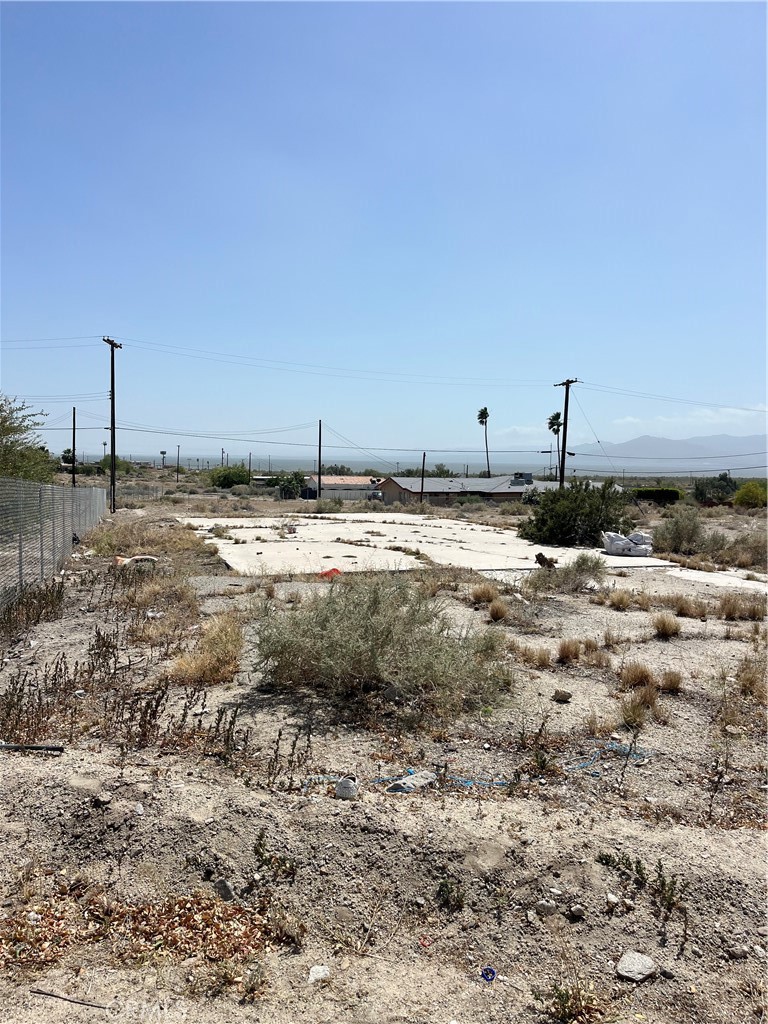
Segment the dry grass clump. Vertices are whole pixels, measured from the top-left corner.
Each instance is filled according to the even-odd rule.
[[[658,689],[653,685],[645,685],[633,691],[633,693],[623,698],[620,703],[620,711],[623,724],[635,732],[646,722],[649,712],[655,714],[658,709]]]
[[[498,598],[499,592],[496,586],[489,582],[478,584],[472,588],[471,595],[472,601],[477,604],[490,604]]]
[[[736,671],[736,677],[741,694],[758,700],[764,703],[768,700],[768,665],[766,661],[766,653],[764,650],[745,657],[740,661]]]
[[[536,647],[523,644],[514,639],[509,642],[508,648],[510,652],[514,654],[524,663],[539,669],[545,669],[551,667],[551,653],[548,648],[542,646]]]
[[[652,606],[652,600],[650,595],[645,591],[641,591],[635,595],[635,603],[638,608],[645,611],[649,611]]]
[[[123,555],[129,557],[141,554],[158,557],[190,552],[209,555],[210,551],[204,540],[192,530],[175,523],[163,524],[145,522],[140,520],[131,522],[105,522],[96,527],[86,538],[85,543],[99,555],[106,556]]]
[[[227,612],[211,618],[194,650],[181,656],[171,667],[168,674],[169,681],[175,684],[190,687],[209,686],[231,682],[238,671],[243,644],[242,624],[239,614],[235,612]]]
[[[660,604],[665,607],[672,609],[677,616],[688,618],[695,618],[706,620],[708,613],[708,607],[707,602],[700,598],[694,598],[682,593],[673,593],[660,598]]]
[[[720,618],[730,621],[745,620],[762,621],[768,613],[768,596],[763,593],[753,592],[755,593],[727,593],[722,595],[718,603],[717,613]]]
[[[600,668],[609,668],[611,665],[611,658],[607,651],[599,648],[589,650],[585,649],[583,656],[583,662],[591,667]]]
[[[603,638],[603,643],[604,647],[610,649],[628,642],[628,638],[614,633],[612,629],[608,628],[604,631]]]
[[[496,597],[490,604],[488,608],[490,619],[495,622],[501,621],[509,617],[510,612],[510,608],[506,601],[500,597]]]
[[[622,589],[615,589],[610,592],[606,601],[610,607],[618,611],[625,611],[632,603],[632,599],[633,595],[629,591]]]
[[[653,625],[656,637],[662,640],[669,640],[680,635],[680,625],[678,619],[667,611],[654,616],[653,621]]]
[[[676,694],[681,693],[682,687],[682,676],[680,672],[675,670],[665,670],[658,681],[658,688],[661,693]]]
[[[627,661],[619,670],[618,675],[621,689],[626,690],[649,686],[655,686],[655,677],[653,672],[645,663],[638,661]]]
[[[567,664],[578,660],[581,653],[582,645],[580,640],[573,638],[561,640],[558,647],[557,662],[561,664]]]
[[[490,702],[509,686],[509,667],[500,656],[500,635],[490,632],[458,634],[439,603],[429,598],[421,587],[404,578],[374,575],[363,580],[352,575],[338,579],[326,592],[309,597],[290,616],[271,610],[260,623],[259,648],[266,677],[284,686],[309,686],[343,702],[345,714],[357,711],[364,717],[377,713],[376,697],[385,695],[389,710],[400,708],[416,719],[443,719]]]

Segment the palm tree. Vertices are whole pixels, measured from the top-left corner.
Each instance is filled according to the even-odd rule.
[[[557,461],[558,471],[559,473],[560,459],[559,435],[562,428],[562,419],[561,414],[559,411],[552,414],[548,419],[547,424],[548,430],[555,435],[557,444]]]
[[[491,477],[488,447],[487,428],[487,424],[489,417],[489,412],[486,406],[479,410],[477,416],[477,420],[480,425],[484,427],[487,468],[487,475],[489,479]]]

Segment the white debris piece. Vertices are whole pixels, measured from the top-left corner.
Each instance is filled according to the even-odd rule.
[[[635,532],[626,537],[620,534],[612,532],[603,532],[602,539],[605,551],[610,555],[623,555],[649,557],[652,553],[652,535],[640,532]]]

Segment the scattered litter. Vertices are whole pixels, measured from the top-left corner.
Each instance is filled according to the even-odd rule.
[[[429,936],[425,934],[419,937],[419,944],[424,948],[429,948],[433,944],[434,940]]]
[[[147,610],[145,614],[147,619],[152,620],[160,619],[165,616],[165,612],[152,610]]]
[[[342,574],[340,569],[334,567],[319,573],[319,578],[327,580],[332,580],[336,577]]]
[[[603,749],[596,749],[585,757],[580,757],[569,759],[577,763],[564,763],[562,766],[566,772],[585,770],[588,774],[598,778],[602,775],[600,770],[594,767],[598,762],[605,751],[611,752],[635,762],[636,767],[642,767],[652,755],[652,752],[638,748],[633,749],[631,745],[610,739],[601,744]]]
[[[355,800],[358,794],[358,782],[357,778],[353,773],[340,778],[335,787],[335,794],[336,798],[346,800]]]
[[[418,789],[422,789],[436,781],[438,775],[434,772],[425,770],[417,772],[410,770],[405,776],[392,782],[385,790],[386,793],[402,793],[409,794]]]
[[[73,696],[77,697],[78,698],[84,698],[86,695],[86,691],[82,689],[75,690]]]
[[[487,982],[493,982],[498,974],[495,969],[489,966],[485,966],[481,971],[481,975],[483,979]]]
[[[605,552],[610,555],[623,555],[647,557],[653,554],[652,535],[640,532],[633,532],[626,537],[618,533],[612,532],[603,532],[602,537]]]
[[[138,555],[130,557],[115,555],[113,561],[116,567],[126,568],[134,565],[145,564],[152,565],[158,562],[158,558],[147,555]]]
[[[107,1010],[113,1010],[115,1005],[100,1004],[75,998],[36,988],[31,988],[29,993],[33,994],[62,1000],[70,1003]]]
[[[50,745],[6,743],[0,741],[0,751],[42,751],[56,753],[63,753],[65,748],[59,745]]]

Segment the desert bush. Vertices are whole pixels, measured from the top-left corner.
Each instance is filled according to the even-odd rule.
[[[371,698],[391,690],[410,714],[420,718],[444,718],[491,701],[508,682],[508,671],[502,660],[488,654],[489,648],[471,634],[457,635],[440,605],[405,579],[375,576],[371,578],[345,578],[333,585],[327,593],[314,595],[290,616],[271,613],[260,624],[259,649],[266,676],[281,685],[305,685],[323,691],[361,713],[374,714]]]
[[[530,573],[525,586],[534,592],[544,591],[566,593],[578,593],[592,584],[599,584],[603,581],[606,571],[606,563],[601,556],[581,551],[573,561],[553,569],[539,568]]]
[[[745,508],[760,508],[766,506],[768,499],[768,488],[765,480],[752,480],[745,483],[741,486],[733,497],[733,501],[735,505]]]
[[[239,669],[243,641],[242,624],[238,613],[230,612],[215,616],[210,619],[194,650],[182,656],[174,662],[168,673],[168,680],[174,684],[193,688],[227,683],[231,682]]]
[[[26,631],[41,621],[50,621],[58,618],[63,614],[64,594],[64,583],[60,578],[37,585],[25,587],[21,594],[5,605],[0,613],[0,635],[10,638]]]
[[[342,498],[336,497],[331,498],[322,498],[316,501],[314,505],[314,512],[322,514],[337,512],[342,510],[344,506],[344,502]]]
[[[567,664],[578,660],[581,652],[581,643],[578,639],[572,638],[567,638],[560,641],[558,648],[557,659],[558,663]]]
[[[652,604],[652,599],[650,594],[644,590],[634,595],[634,601],[637,607],[642,610],[649,611]]]
[[[495,622],[504,620],[508,617],[510,610],[509,606],[503,598],[498,597],[489,604],[488,610],[491,620]]]
[[[629,608],[632,602],[632,593],[623,589],[615,589],[610,592],[607,601],[609,607],[619,611],[624,611]]]
[[[695,508],[687,506],[680,506],[673,509],[668,518],[653,530],[653,543],[655,551],[682,554],[694,554],[701,551],[704,537],[704,528],[699,513]]]
[[[764,704],[768,698],[768,666],[766,662],[766,654],[764,650],[757,653],[746,656],[740,661],[736,671],[736,677],[742,695],[756,698]]]
[[[762,621],[768,612],[768,597],[763,593],[755,592],[753,593],[727,593],[721,596],[718,603],[717,611],[718,617],[730,621],[746,620],[751,621]]]
[[[551,667],[551,654],[548,648],[542,646],[536,647],[529,646],[521,643],[514,638],[508,645],[509,650],[525,663],[540,669],[545,669]]]
[[[653,619],[653,624],[655,632],[657,638],[664,640],[669,640],[680,635],[680,625],[676,617],[667,612],[656,614]]]
[[[677,488],[667,487],[635,487],[632,492],[635,498],[639,500],[654,502],[656,504],[665,506],[680,501],[684,496],[683,492]]]
[[[540,501],[529,518],[519,527],[519,535],[525,539],[542,544],[570,546],[598,546],[601,542],[601,534],[605,531],[625,532],[629,527],[625,511],[626,494],[615,489],[613,481],[608,480],[600,488],[594,487],[587,481],[574,481],[567,488],[546,491],[541,494]]]
[[[653,672],[645,663],[638,661],[627,661],[619,670],[618,675],[621,688],[625,690],[655,685],[655,678]]]
[[[472,601],[477,604],[489,604],[495,600],[499,595],[497,587],[488,581],[477,585],[472,589],[471,594]]]

